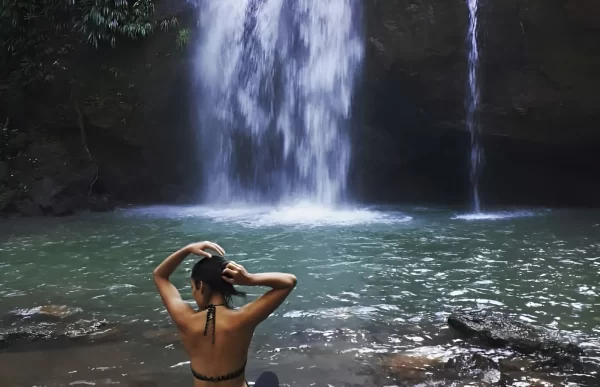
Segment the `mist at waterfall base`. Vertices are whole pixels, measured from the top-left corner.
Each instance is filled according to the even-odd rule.
[[[349,133],[354,85],[363,57],[362,33],[360,29],[361,3],[350,0],[328,1],[242,0],[200,1],[200,38],[197,49],[199,139],[204,173],[202,188],[203,201],[212,205],[238,203],[290,205],[299,201],[328,209],[345,203],[347,196],[347,178],[351,154]]]

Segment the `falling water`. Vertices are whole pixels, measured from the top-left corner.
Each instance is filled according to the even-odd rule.
[[[253,201],[281,202],[305,199],[324,205],[332,205],[343,201],[346,191],[350,154],[349,124],[354,83],[363,55],[363,48],[360,27],[360,2],[349,0],[203,0],[200,5],[200,20],[201,38],[197,52],[198,97],[205,198],[210,202]]]
[[[469,54],[468,63],[469,67],[468,82],[467,113],[467,126],[469,130],[471,142],[470,167],[470,176],[472,188],[473,204],[473,208],[476,213],[481,212],[481,206],[479,192],[479,180],[482,161],[482,151],[480,146],[479,129],[478,113],[480,98],[480,93],[478,81],[479,59],[478,36],[478,13],[479,9],[478,0],[468,0],[470,19],[467,43],[469,46]]]

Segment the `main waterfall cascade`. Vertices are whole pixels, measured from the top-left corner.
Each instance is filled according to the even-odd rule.
[[[478,113],[480,100],[480,92],[478,79],[479,61],[478,31],[479,25],[478,21],[479,11],[479,7],[478,0],[468,0],[470,19],[467,42],[469,48],[468,67],[468,82],[467,111],[467,127],[470,133],[471,148],[470,161],[470,175],[472,190],[473,209],[475,213],[481,213],[481,204],[479,192],[479,180],[482,162],[482,151],[480,146]]]
[[[351,152],[349,130],[354,82],[363,59],[363,45],[361,27],[361,2],[350,0],[205,0],[200,2],[200,20],[201,38],[197,52],[198,95],[205,199],[210,202],[286,202],[305,200],[322,205],[331,206],[344,201]]]

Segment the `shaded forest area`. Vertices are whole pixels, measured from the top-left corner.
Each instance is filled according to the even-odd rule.
[[[30,215],[67,215],[83,209],[104,211],[113,208],[116,196],[126,200],[141,197],[137,194],[123,195],[118,186],[131,186],[142,192],[147,189],[156,190],[161,184],[148,187],[133,178],[135,169],[145,162],[131,157],[132,150],[144,145],[127,140],[128,130],[118,131],[120,126],[130,126],[127,114],[139,107],[132,95],[146,92],[133,82],[150,81],[148,73],[133,75],[136,69],[153,65],[143,51],[145,38],[162,39],[162,45],[179,55],[185,50],[191,36],[190,17],[180,20],[177,16],[183,9],[151,0],[97,0],[91,1],[35,0],[31,1],[3,1],[0,10],[0,47],[3,53],[0,64],[0,184],[0,212]],[[130,176],[118,175],[110,170],[129,169]],[[170,56],[160,51],[155,56]],[[128,167],[135,160],[137,165]]]

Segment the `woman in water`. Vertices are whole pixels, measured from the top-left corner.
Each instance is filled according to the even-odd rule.
[[[184,347],[190,358],[191,370],[195,380],[194,387],[247,387],[245,372],[249,346],[256,327],[281,305],[296,285],[296,277],[290,274],[280,273],[249,274],[242,265],[224,259],[225,252],[221,246],[211,242],[198,242],[190,245],[174,253],[164,260],[153,272],[154,281],[164,304],[172,320],[178,328]],[[193,297],[200,310],[195,311],[183,301],[178,290],[169,280],[170,276],[186,257],[191,254],[202,257],[193,267],[191,275],[191,287]],[[236,310],[231,307],[231,296],[245,296],[233,286],[264,286],[272,288],[257,299]],[[278,385],[277,377],[271,373],[264,373],[256,382],[255,387]],[[211,250],[220,255],[212,255],[205,250]]]

